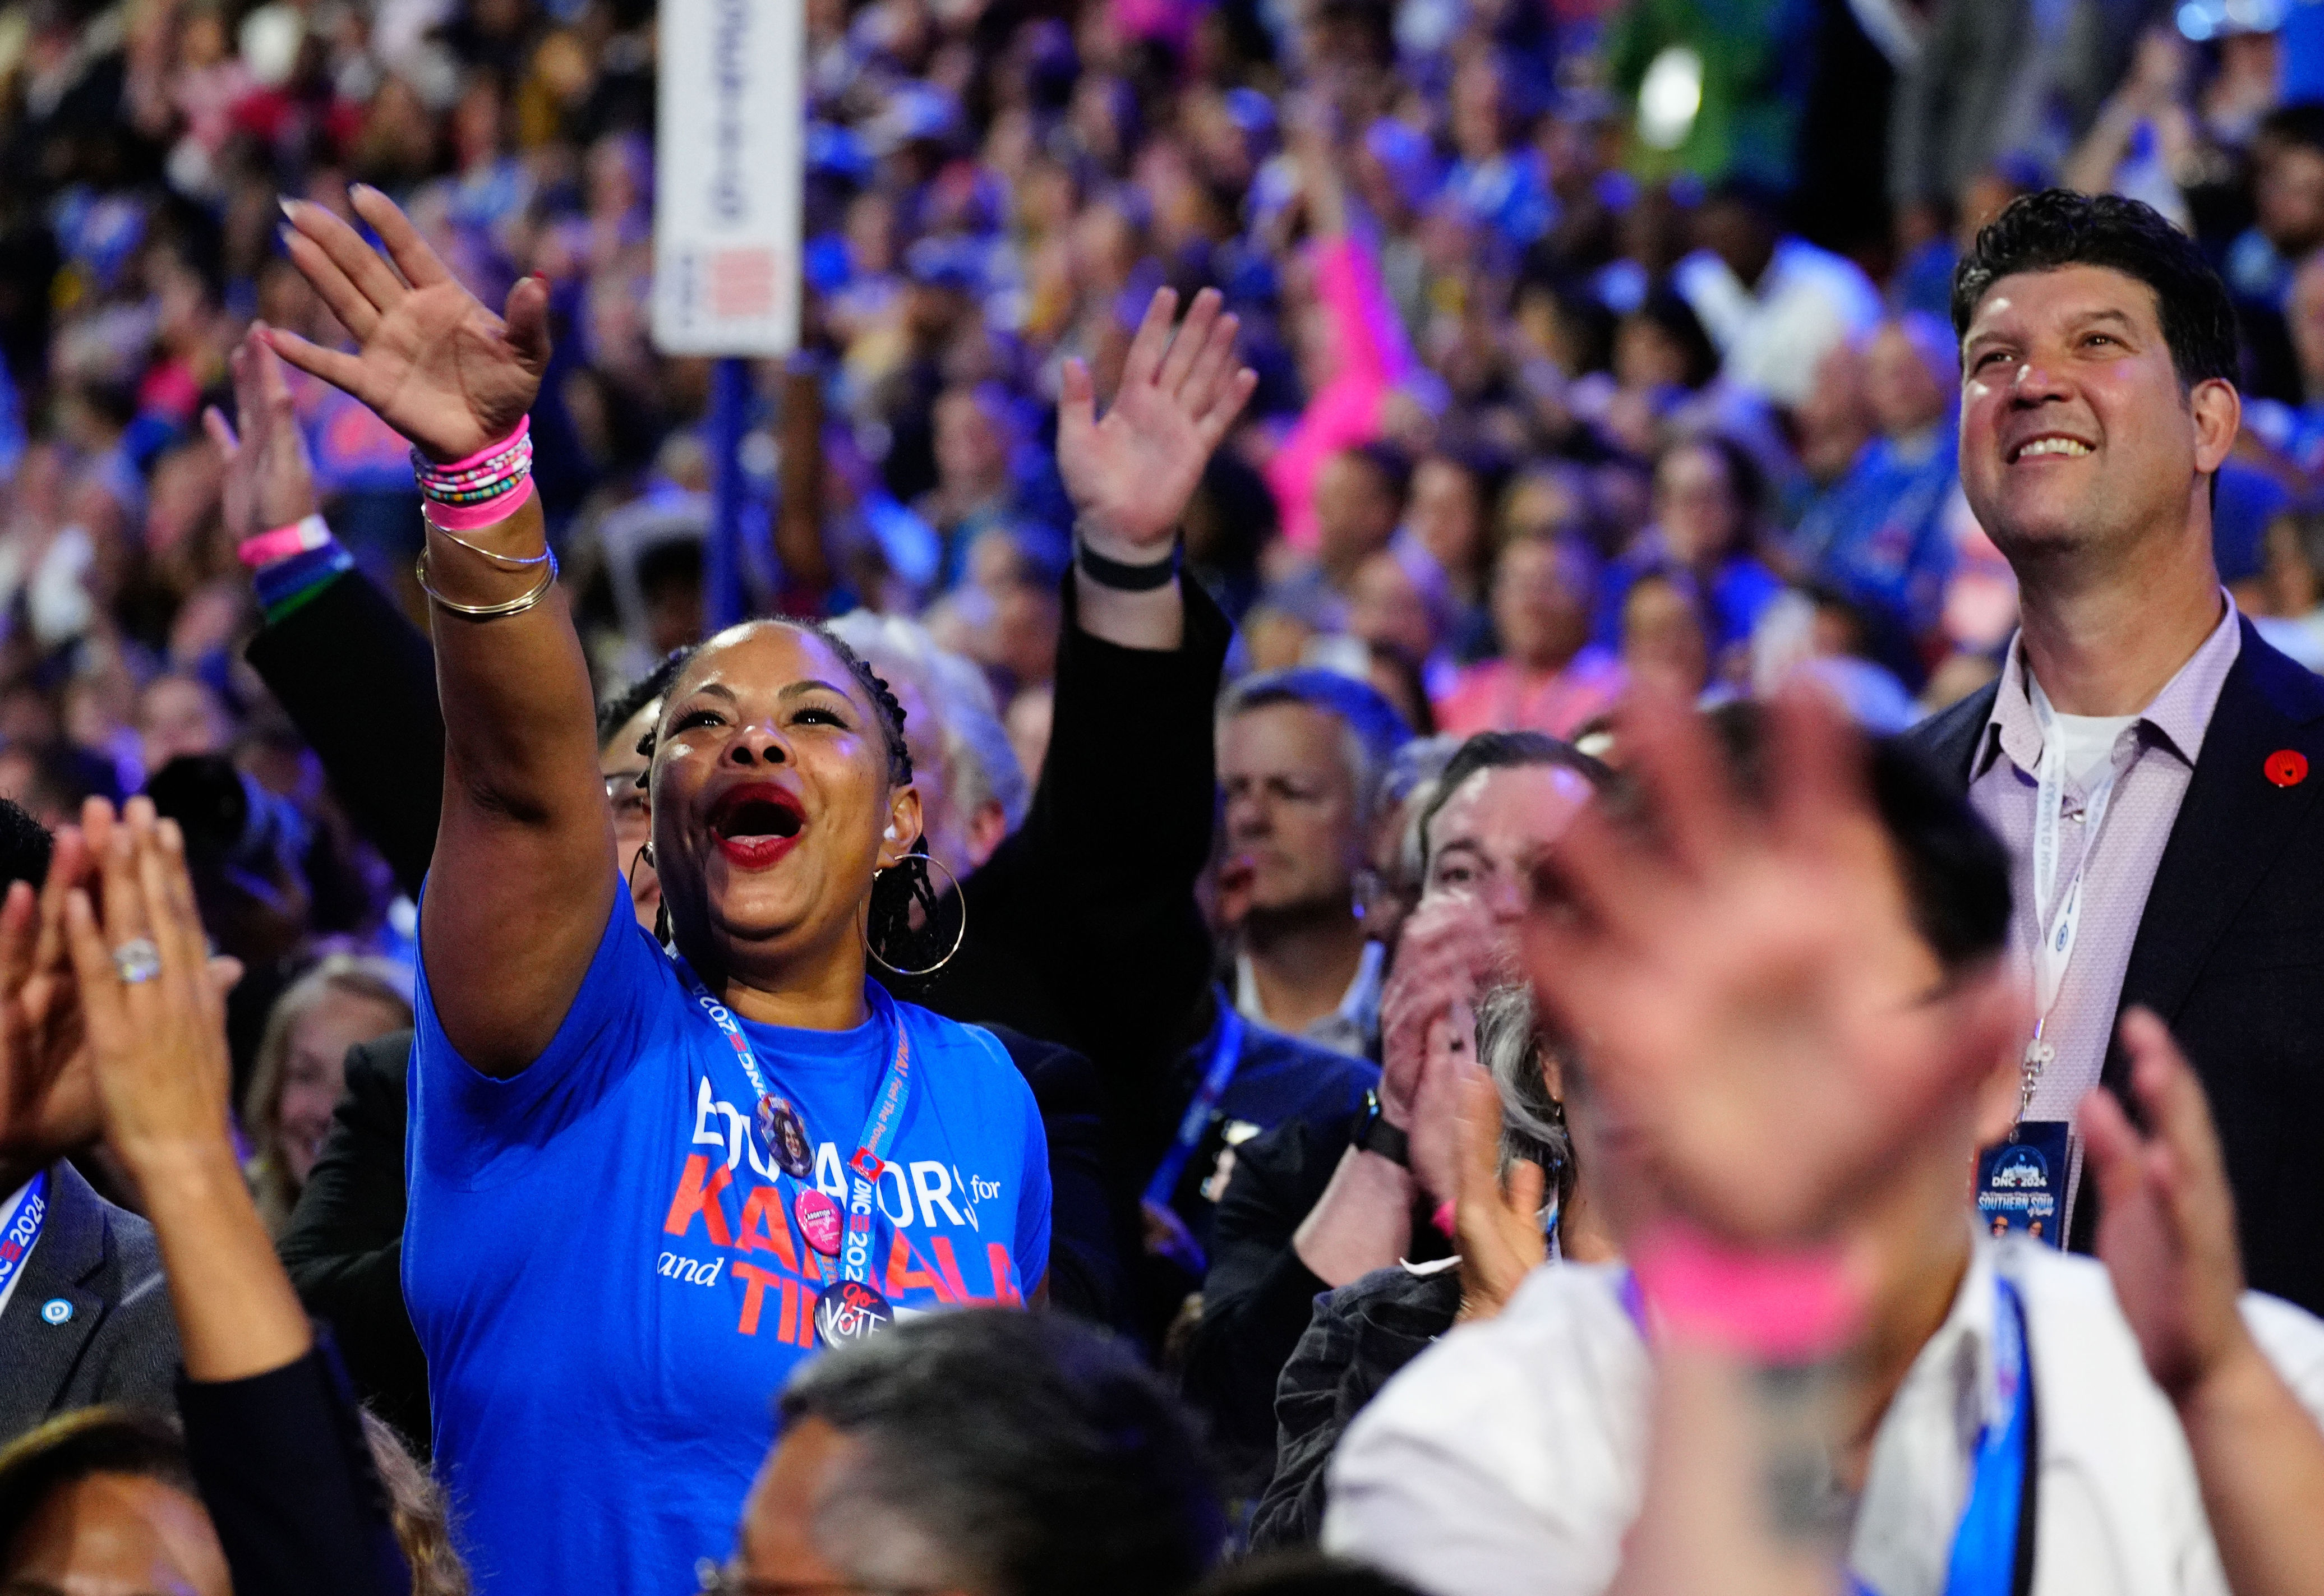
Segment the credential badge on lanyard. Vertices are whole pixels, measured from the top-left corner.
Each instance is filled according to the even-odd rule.
[[[729,1042],[758,1102],[756,1120],[778,1170],[801,1185],[795,1204],[818,1275],[825,1283],[816,1301],[817,1335],[829,1346],[861,1340],[893,1323],[894,1310],[871,1282],[878,1212],[876,1183],[886,1167],[881,1154],[897,1130],[909,1096],[909,1045],[903,1017],[893,1014],[896,1045],[890,1063],[875,1092],[871,1112],[847,1165],[851,1178],[844,1220],[832,1212],[831,1199],[806,1184],[812,1164],[805,1122],[792,1104],[772,1093],[736,1016],[711,994],[683,958],[676,965],[696,1006]],[[838,1254],[837,1279],[833,1279],[832,1253]],[[782,1145],[795,1135],[797,1146]]]

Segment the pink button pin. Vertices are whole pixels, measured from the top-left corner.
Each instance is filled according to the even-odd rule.
[[[839,1209],[830,1197],[818,1190],[808,1189],[801,1192],[796,1200],[794,1212],[801,1231],[810,1247],[825,1257],[836,1256],[840,1250],[843,1227]]]

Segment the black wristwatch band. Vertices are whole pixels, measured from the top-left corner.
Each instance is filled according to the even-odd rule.
[[[1126,592],[1148,592],[1164,587],[1177,577],[1182,560],[1182,539],[1175,540],[1168,559],[1151,564],[1130,564],[1109,558],[1095,552],[1077,535],[1074,540],[1076,562],[1084,575],[1101,586]]]
[[[1385,1120],[1378,1091],[1368,1091],[1352,1145],[1360,1150],[1372,1153],[1402,1167],[1409,1167],[1408,1139],[1405,1132]]]

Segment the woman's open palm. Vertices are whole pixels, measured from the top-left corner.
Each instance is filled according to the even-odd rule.
[[[375,189],[358,185],[350,189],[350,203],[386,246],[385,259],[344,221],[318,204],[286,201],[285,242],[292,262],[355,340],[356,353],[327,349],[282,328],[264,328],[260,335],[283,359],[352,395],[434,460],[465,458],[512,432],[533,403],[549,357],[546,289],[537,278],[523,278],[509,292],[505,317],[493,314],[456,279],[397,206]]]

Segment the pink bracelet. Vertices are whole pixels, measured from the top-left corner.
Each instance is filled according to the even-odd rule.
[[[470,533],[498,523],[512,516],[534,497],[534,485],[528,475],[521,490],[476,504],[450,505],[423,501],[423,518],[429,525],[450,533]]]
[[[473,470],[512,447],[529,436],[530,413],[521,418],[517,426],[510,434],[460,460],[438,465],[431,462],[428,467],[433,473],[447,476],[456,475]]]
[[[328,544],[331,535],[320,514],[309,514],[298,521],[245,539],[237,547],[237,558],[249,568],[255,569]]]
[[[1670,1222],[1654,1229],[1632,1252],[1632,1268],[1646,1305],[1673,1332],[1724,1345],[1764,1361],[1810,1363],[1835,1356],[1852,1342],[1865,1316],[1865,1292],[1849,1272],[1837,1246],[1787,1251],[1745,1250],[1726,1245],[1689,1226]]]

